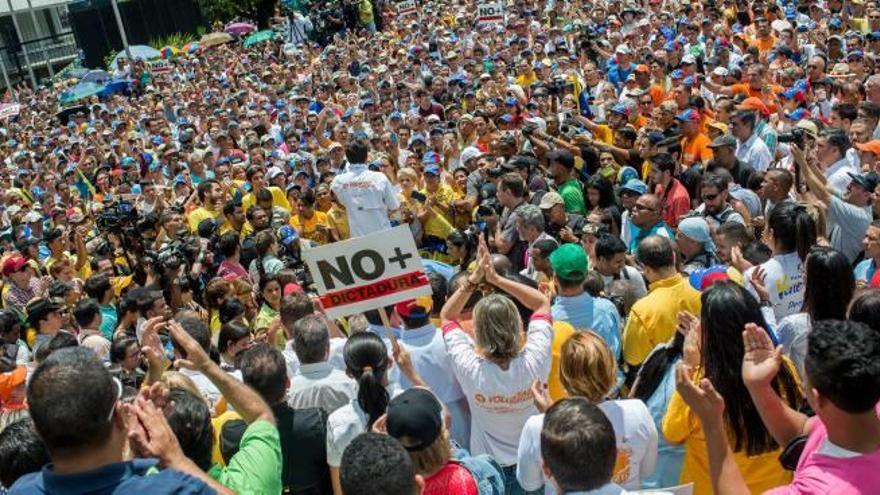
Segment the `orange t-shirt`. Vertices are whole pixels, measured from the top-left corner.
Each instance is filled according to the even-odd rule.
[[[664,100],[666,93],[662,87],[658,85],[652,85],[649,89],[649,93],[652,98],[654,106],[659,106]]]
[[[765,54],[769,52],[775,46],[777,42],[777,38],[772,35],[764,39],[757,38],[750,44],[757,47],[761,55]]]
[[[711,142],[707,135],[701,133],[690,139],[686,137],[682,139],[681,143],[682,151],[682,165],[689,167],[695,163],[700,162],[705,165],[713,156],[712,150],[708,146]]]

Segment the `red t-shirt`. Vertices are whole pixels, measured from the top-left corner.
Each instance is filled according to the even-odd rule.
[[[662,185],[656,185],[655,194],[661,198],[663,211],[662,216],[663,221],[671,228],[676,228],[680,217],[691,210],[690,203],[690,197],[685,187],[676,179],[672,179],[669,191],[665,191]]]
[[[471,473],[465,468],[458,464],[453,462],[449,462],[435,474],[425,479],[426,485],[424,495],[478,495],[477,485]]]

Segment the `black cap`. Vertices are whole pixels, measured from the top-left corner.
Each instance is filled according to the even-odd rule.
[[[853,182],[863,188],[870,193],[874,192],[880,182],[880,175],[873,171],[868,173],[860,175],[849,172],[848,175],[851,177]]]
[[[221,429],[219,437],[219,446],[222,457],[228,463],[231,458],[239,451],[241,441],[248,426],[244,420],[236,419],[232,419],[225,422]]]
[[[48,243],[60,238],[63,236],[62,230],[57,228],[53,228],[45,232],[43,237],[43,241]]]
[[[34,325],[45,317],[49,313],[60,310],[62,306],[50,299],[44,298],[39,298],[28,303],[25,309],[28,321],[31,325]]]
[[[388,434],[400,441],[405,448],[410,451],[421,450],[431,445],[441,433],[443,424],[442,406],[435,396],[428,390],[420,388],[411,388],[392,399],[388,404],[386,425]]]
[[[546,154],[546,158],[551,161],[555,161],[560,163],[568,168],[573,168],[575,164],[574,161],[574,157],[570,151],[563,149],[557,149],[551,151]]]

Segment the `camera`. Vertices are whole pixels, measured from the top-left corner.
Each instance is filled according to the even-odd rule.
[[[804,129],[798,128],[793,128],[787,133],[782,133],[778,135],[778,143],[791,143],[796,145],[801,148],[805,147],[804,146],[804,142],[806,134]]]
[[[558,96],[572,92],[574,87],[570,80],[564,76],[555,76],[546,87],[549,95],[554,96]]]
[[[539,128],[538,124],[531,122],[523,126],[521,129],[522,134],[526,137],[528,137],[532,135]]]

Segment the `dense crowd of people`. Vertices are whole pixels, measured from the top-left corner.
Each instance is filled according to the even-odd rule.
[[[61,107],[57,98],[68,82],[15,91],[21,112],[0,124],[0,273],[0,487],[12,494],[208,493],[334,495],[622,494],[648,490],[679,494],[868,494],[880,483],[880,37],[880,5],[875,0],[666,2],[509,1],[502,19],[479,19],[475,1],[416,1],[414,13],[389,2],[357,0],[325,5],[293,4],[278,15],[288,35],[246,47],[238,41],[176,56],[160,72],[142,61],[119,61],[112,75],[135,80],[130,92]],[[393,229],[410,229],[433,293],[343,318],[328,318],[303,254],[320,247]],[[310,9],[330,9],[318,27]]]

